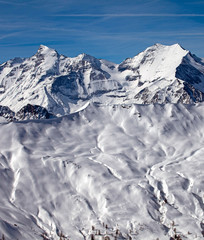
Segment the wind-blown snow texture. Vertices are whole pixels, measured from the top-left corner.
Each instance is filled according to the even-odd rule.
[[[203,60],[190,53],[177,44],[170,46],[166,46],[159,44],[155,44],[136,56],[132,58],[127,59],[118,65],[104,60],[100,60],[86,54],[81,54],[75,58],[71,58],[60,55],[54,50],[42,45],[40,47],[35,55],[26,59],[16,58],[0,65],[0,105],[9,107],[12,111],[17,112],[28,104],[37,105],[46,109],[50,114],[62,116],[76,111],[89,101],[105,104],[137,103],[141,104],[156,103],[192,103],[204,101],[204,64]]]
[[[204,138],[204,125],[203,80],[204,66],[203,61],[177,45],[167,46],[156,44],[133,58],[129,59],[118,65],[83,54],[75,58],[67,58],[59,54],[54,50],[41,46],[36,55],[28,59],[14,59],[0,66],[1,91],[0,102],[0,237],[10,240],[58,239],[63,239],[80,240],[85,239],[93,240],[94,228],[107,233],[111,240],[116,238],[110,235],[119,228],[118,240],[126,239],[141,240],[169,239],[177,234],[183,239],[203,239],[204,231],[204,176],[203,172]],[[102,236],[97,235],[94,240],[102,240]],[[67,115],[56,118],[59,115]]]
[[[119,228],[124,234],[131,229],[133,239],[169,239],[174,225],[179,233],[189,239],[202,239],[202,227],[204,205],[203,200],[204,184],[203,180],[204,128],[204,104],[194,106],[190,105],[186,106],[180,104],[152,105],[133,105],[97,106],[90,104],[86,109],[68,116],[51,120],[35,120],[23,122],[1,123],[0,128],[1,135],[0,144],[0,173],[1,177],[0,186],[1,195],[0,204],[0,230],[7,239],[41,239],[40,234],[45,231],[50,238],[58,239],[57,234],[62,231],[64,235],[76,240],[83,239],[80,230],[87,238],[92,225],[102,228],[103,222],[110,226]]]

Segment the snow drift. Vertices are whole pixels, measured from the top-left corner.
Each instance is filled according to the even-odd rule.
[[[119,229],[122,234],[120,239],[128,239],[128,235],[135,239],[170,239],[176,230],[179,235],[186,239],[202,239],[203,205],[203,185],[204,124],[204,104],[190,105],[175,104],[157,105],[125,105],[101,106],[94,104],[90,104],[80,111],[64,117],[47,120],[33,120],[0,124],[1,137],[0,142],[0,173],[1,177],[0,186],[1,195],[0,202],[0,231],[6,239],[41,239],[45,236],[49,239],[59,239],[61,232],[68,239],[78,240],[90,238],[92,226],[103,231],[104,223],[115,229]]]

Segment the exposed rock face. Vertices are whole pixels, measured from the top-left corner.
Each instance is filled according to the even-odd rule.
[[[11,121],[15,119],[15,113],[13,111],[12,112],[10,108],[6,106],[1,106],[0,104],[0,116],[5,118],[9,121]]]
[[[54,117],[53,115],[49,113],[46,109],[40,106],[36,105],[27,104],[26,106],[25,106],[16,113],[16,119],[20,120],[31,119],[48,119]]]
[[[9,121],[15,121],[31,119],[47,119],[55,117],[54,115],[49,113],[46,109],[40,106],[28,104],[25,106],[16,113],[11,110],[6,106],[0,106],[0,116],[3,117]]]
[[[180,102],[186,104],[199,102],[203,101],[204,85],[204,61],[189,52],[177,44],[170,46],[166,46],[159,44],[155,44],[139,54],[132,58],[127,59],[118,65],[104,60],[100,60],[86,54],[81,54],[73,58],[66,57],[57,53],[55,50],[42,45],[40,47],[35,55],[27,59],[16,58],[0,65],[0,105],[7,106],[17,113],[22,108],[30,104],[34,106],[37,105],[47,109],[48,112],[59,116],[74,112],[83,106],[88,100],[102,104],[112,104],[135,103],[140,104],[163,103],[176,103]],[[39,113],[39,117],[45,117],[45,115]],[[25,116],[29,117],[30,113]]]

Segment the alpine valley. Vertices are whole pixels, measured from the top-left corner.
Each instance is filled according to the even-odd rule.
[[[176,44],[169,46],[155,44],[132,58],[128,58],[121,63],[117,64],[85,54],[72,58],[61,55],[55,50],[41,45],[36,54],[29,58],[15,58],[0,65],[0,239],[9,240],[66,240],[146,240],[203,239],[204,235],[204,134],[204,59],[198,57]]]

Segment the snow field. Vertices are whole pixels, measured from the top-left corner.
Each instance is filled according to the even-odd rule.
[[[118,229],[125,235],[132,234],[132,239],[169,239],[173,234],[173,228],[187,239],[202,239],[203,203],[204,196],[203,173],[203,166],[204,140],[203,133],[204,105],[200,104],[187,106],[179,104],[153,105],[127,105],[99,106],[87,103],[80,111],[57,119],[6,123],[1,121],[0,128],[1,135],[0,142],[0,195],[0,233],[4,235],[6,240],[15,239],[42,239],[41,234],[45,231],[50,239],[58,239],[61,232],[72,240],[80,240],[84,238],[82,232],[89,239],[91,225],[103,230],[103,223]]]

